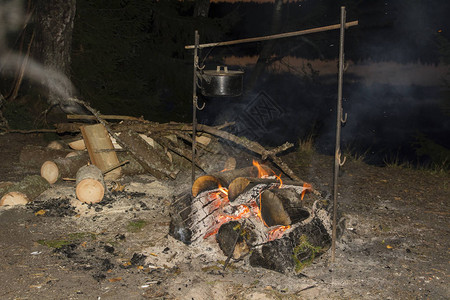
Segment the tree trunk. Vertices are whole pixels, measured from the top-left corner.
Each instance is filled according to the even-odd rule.
[[[197,0],[196,2],[195,0],[194,15],[196,17],[207,17],[209,13],[210,3],[210,1],[208,0]]]
[[[35,0],[36,14],[36,41],[34,47],[34,55],[45,67],[44,78],[41,79],[48,90],[48,99],[50,104],[62,104],[64,107],[64,101],[74,95],[74,89],[69,79],[70,71],[72,34],[76,9],[76,0]]]

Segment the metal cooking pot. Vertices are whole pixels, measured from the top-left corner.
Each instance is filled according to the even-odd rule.
[[[229,71],[226,65],[223,69],[218,65],[216,70],[204,70],[200,76],[201,78],[201,91],[204,96],[213,97],[236,97],[242,95],[243,85],[243,71]]]

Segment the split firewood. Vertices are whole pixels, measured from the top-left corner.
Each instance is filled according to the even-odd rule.
[[[114,147],[112,143],[108,133],[105,127],[101,124],[82,126],[81,130],[85,144],[89,154],[92,164],[96,165],[100,170],[104,171],[110,169],[110,168],[119,164],[119,161],[115,152],[113,151],[103,151],[106,150],[114,150]],[[122,169],[118,168],[105,175],[105,180],[114,180],[119,178],[121,174],[121,170]]]
[[[44,162],[48,160],[52,160],[65,157],[67,154],[71,152],[69,149],[53,149],[45,147],[30,145],[26,145],[21,151],[19,157],[19,162],[24,166],[32,167],[32,168],[36,167],[40,167]]]
[[[148,172],[154,176],[159,179],[171,178],[175,178],[179,170],[175,168],[169,160],[167,156],[164,152],[158,151],[153,148],[139,136],[139,134],[130,130],[128,131],[120,133],[120,139],[126,147],[133,155],[136,159],[144,168]]]
[[[76,175],[76,195],[79,200],[86,203],[98,203],[103,199],[106,188],[102,172],[99,168],[94,165],[86,165],[79,169]]]
[[[182,157],[186,158],[184,159],[192,160],[192,153],[189,149],[183,148],[177,145],[172,141],[164,137],[160,137],[152,136],[152,137],[157,143],[170,150]],[[202,160],[197,159],[195,162],[196,166],[202,170],[204,172],[207,168],[206,162]]]
[[[87,149],[85,144],[84,139],[81,138],[68,143],[69,147],[74,150],[79,150],[79,151]]]
[[[236,163],[237,165],[236,159],[233,157],[228,157],[224,164],[223,169],[227,171],[230,170],[234,170],[236,167]]]
[[[45,179],[38,175],[32,175],[26,177],[21,181],[15,184],[9,185],[3,188],[0,188],[0,206],[6,205],[10,205],[25,204],[33,200],[50,187],[49,183]]]
[[[255,186],[259,184],[268,184],[266,185],[280,183],[280,180],[276,178],[267,178],[245,177],[238,177],[234,179],[230,183],[228,187],[228,199],[233,202],[238,196],[244,192],[249,190]],[[305,184],[297,181],[287,180],[282,180],[282,184],[285,185],[302,186]]]
[[[51,185],[57,181],[62,178],[69,177],[73,178],[74,176],[81,167],[85,165],[89,162],[89,158],[87,154],[64,158],[63,158],[46,161],[42,164],[40,172],[41,176],[47,180]]]
[[[200,193],[207,190],[215,189],[219,187],[227,188],[233,180],[239,177],[258,177],[258,168],[254,166],[238,169],[220,172],[215,173],[198,177],[194,182],[192,186],[192,195],[195,197]],[[263,169],[265,167],[262,165]]]
[[[272,227],[270,226],[281,225],[286,226],[297,223],[309,217],[309,212],[303,208],[303,204],[301,200],[301,195],[291,188],[284,189],[268,189],[261,193],[260,204],[261,216],[267,226]]]

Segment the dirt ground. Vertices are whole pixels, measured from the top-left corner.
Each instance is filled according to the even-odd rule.
[[[349,158],[339,177],[339,208],[345,219],[345,232],[337,244],[335,263],[330,262],[330,250],[297,275],[285,275],[264,269],[251,267],[243,262],[234,262],[222,273],[225,258],[213,241],[207,241],[199,247],[188,246],[169,236],[169,207],[177,195],[189,189],[190,175],[180,174],[177,181],[161,182],[148,175],[121,178],[120,183],[125,186],[124,191],[107,195],[101,203],[94,205],[81,204],[75,197],[75,189],[72,182],[57,183],[26,207],[0,208],[0,280],[1,284],[0,299],[299,299],[448,299],[450,294],[449,275],[449,193],[450,175],[446,174],[393,167],[377,167]],[[38,135],[7,134],[0,137],[0,181],[17,181],[29,174],[38,174],[38,170],[27,169],[20,166],[18,157],[22,147],[29,144],[44,145],[48,143]],[[326,195],[331,192],[333,158],[316,154],[303,157],[294,152],[283,157],[301,178],[312,183],[314,187]]]

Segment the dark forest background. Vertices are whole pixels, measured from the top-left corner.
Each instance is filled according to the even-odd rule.
[[[399,63],[450,64],[449,20],[450,1],[398,0],[371,1],[353,0],[342,1],[324,0],[308,0],[282,4],[280,11],[275,11],[276,3],[211,3],[206,17],[198,13],[195,1],[77,0],[73,34],[70,77],[80,97],[104,114],[115,114],[141,116],[148,120],[160,122],[191,120],[192,85],[192,52],[183,47],[193,43],[195,29],[199,30],[201,43],[229,40],[298,30],[339,23],[341,5],[347,8],[347,21],[359,20],[359,25],[346,31],[345,55],[347,60],[358,62],[394,61]],[[344,142],[360,152],[372,151],[375,163],[387,155],[399,153],[409,160],[417,158],[427,144],[445,153],[450,146],[448,139],[449,129],[449,77],[444,78],[433,87],[407,86],[366,86],[348,74],[344,87],[344,108],[353,113],[353,124],[343,137]],[[307,65],[296,72],[271,74],[266,67],[262,72],[250,67],[245,69],[244,85],[249,83],[243,96],[235,99],[200,99],[207,102],[206,109],[199,113],[199,122],[214,124],[241,117],[238,112],[245,110],[262,91],[280,108],[281,118],[264,123],[264,129],[245,122],[238,123],[237,133],[250,136],[265,144],[276,145],[287,140],[296,142],[309,136],[313,136],[320,150],[327,153],[331,151],[337,87],[335,78],[326,78]],[[256,56],[269,48],[268,55],[274,59],[291,56],[309,59],[334,60],[338,54],[338,30],[310,35],[280,40],[267,47],[267,43],[255,43],[202,50],[201,57],[207,66],[214,68],[227,56]],[[20,110],[36,113],[47,105],[41,92],[30,85],[24,85],[21,90],[23,100],[7,103],[4,114],[18,127],[32,124],[22,120],[14,123],[14,115]],[[11,48],[17,48],[17,32],[10,35]],[[32,24],[23,35],[30,41],[32,31]],[[11,82],[3,81],[2,90],[6,89]],[[388,119],[381,111],[392,111]],[[401,100],[413,98],[410,104]],[[266,59],[263,64],[270,65],[271,61]],[[434,161],[428,154],[427,161]]]

